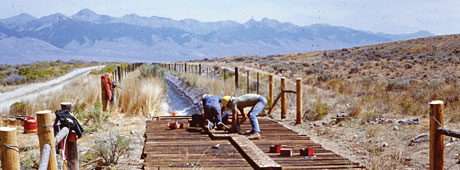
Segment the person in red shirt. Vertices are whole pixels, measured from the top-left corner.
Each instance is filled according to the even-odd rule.
[[[101,90],[102,108],[103,111],[107,111],[107,109],[110,101],[111,102],[113,98],[113,86],[110,73],[106,73],[101,76],[101,85],[102,89]]]

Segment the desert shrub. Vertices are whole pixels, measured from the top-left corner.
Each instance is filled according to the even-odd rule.
[[[0,83],[7,85],[14,85],[27,83],[46,80],[62,75],[72,70],[72,69],[87,66],[91,64],[80,62],[73,62],[51,61],[46,62],[39,62],[31,64],[15,65],[2,65],[0,71]]]
[[[379,113],[373,110],[370,110],[362,112],[359,116],[361,120],[366,122],[374,120],[378,118],[379,117]]]
[[[94,74],[99,75],[105,73],[110,73],[114,72],[117,68],[117,65],[115,64],[109,64],[107,65],[100,70],[90,72],[92,73],[90,74]]]
[[[407,168],[405,165],[405,161],[403,153],[399,150],[392,150],[391,152],[382,154],[371,154],[369,165],[368,164],[369,169],[373,170],[388,169],[403,169]]]
[[[39,163],[39,156],[38,158],[39,153],[35,152],[25,152],[20,155],[21,156],[20,160],[21,168],[26,169],[38,169]]]
[[[122,81],[122,89],[120,91],[118,99],[119,99],[119,109],[121,112],[135,115],[140,114],[147,116],[152,116],[152,114],[158,114],[164,111],[161,106],[165,99],[164,94],[164,82],[159,79],[155,77],[143,78],[141,77],[139,72],[135,72]]]
[[[94,132],[101,128],[102,126],[110,116],[110,113],[101,111],[101,104],[98,102],[94,104],[93,108],[88,111],[76,112],[75,113],[76,118],[81,122],[83,123],[85,130],[85,131],[89,133]]]
[[[327,82],[326,84],[328,89],[331,89],[341,94],[351,94],[352,92],[352,86],[348,85],[348,83],[346,81],[338,79],[332,79],[328,81]]]
[[[159,67],[160,66],[154,65],[155,66],[149,65],[143,65],[143,66],[139,68],[140,72],[140,76],[143,77],[153,77],[162,78],[164,75],[164,70]]]
[[[322,102],[322,100],[318,98],[314,103],[312,112],[310,112],[310,114],[306,116],[308,120],[314,121],[323,119],[328,113],[329,111],[329,105],[328,107],[327,103]]]
[[[3,79],[3,84],[10,85],[19,84],[24,81],[25,81],[25,77],[17,74],[18,73],[13,73],[11,74],[10,74]]]
[[[110,166],[118,164],[118,160],[124,155],[128,153],[129,149],[130,140],[128,137],[120,135],[114,132],[110,132],[105,136],[103,136],[95,140],[94,152],[97,156],[98,157],[102,158],[102,165],[105,166]]]
[[[356,104],[352,107],[351,106],[350,116],[352,117],[356,117],[360,115],[362,111],[362,109],[360,105]]]
[[[30,115],[32,111],[31,105],[29,103],[21,102],[16,102],[11,105],[10,106],[10,115]]]

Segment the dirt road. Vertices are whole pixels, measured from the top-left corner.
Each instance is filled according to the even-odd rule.
[[[94,66],[90,67],[87,67],[74,70],[62,76],[52,80],[44,82],[38,83],[29,84],[15,90],[3,93],[0,96],[0,113],[8,113],[10,105],[16,102],[23,101],[33,100],[35,98],[40,95],[49,93],[54,91],[59,90],[66,84],[79,77],[89,74],[92,70],[99,69],[103,68],[105,66]]]

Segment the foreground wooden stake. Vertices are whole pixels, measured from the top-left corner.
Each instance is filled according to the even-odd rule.
[[[273,104],[273,75],[269,74],[271,75],[268,75],[268,104],[269,108],[271,108]]]
[[[250,93],[250,76],[249,78],[250,74],[249,69],[246,73],[246,80],[247,78],[246,82],[247,90],[246,89],[247,93]]]
[[[287,110],[286,103],[286,96],[284,92],[286,90],[285,87],[285,77],[281,77],[280,85],[281,101],[281,119],[285,119],[286,117]]]
[[[442,170],[443,168],[444,156],[444,136],[440,133],[438,132],[438,128],[442,128],[444,120],[443,119],[444,112],[443,110],[444,106],[444,102],[440,100],[435,100],[429,103],[431,108],[430,117],[430,135],[429,133],[430,141],[430,149],[429,153],[430,157],[430,170]]]
[[[259,94],[259,85],[260,81],[259,83],[260,79],[259,76],[259,72],[256,72],[256,93]]]
[[[52,124],[53,126],[53,121],[51,117],[53,113],[49,110],[44,110],[46,111],[40,111],[36,113],[37,117],[38,129],[38,133],[39,141],[40,151],[43,151],[43,147],[45,144],[49,144],[51,149],[48,167],[48,170],[57,170],[57,163],[56,158],[55,143],[54,134]]]
[[[296,124],[301,124],[302,122],[302,114],[301,116],[303,109],[302,102],[303,98],[302,100],[303,95],[302,90],[302,80],[299,78],[297,78],[296,81]]]
[[[18,170],[20,169],[19,156],[19,149],[17,145],[16,128],[6,127],[0,127],[0,131],[1,159],[2,169],[7,170]]]
[[[238,91],[239,85],[239,74],[238,67],[236,67],[234,68],[235,76],[235,91]]]

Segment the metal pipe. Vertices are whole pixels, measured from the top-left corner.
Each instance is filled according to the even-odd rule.
[[[56,141],[56,143],[58,143],[64,139],[69,133],[69,129],[66,127],[64,127],[64,129],[63,127],[55,137]]]
[[[43,146],[42,153],[40,159],[39,166],[38,170],[47,170],[48,168],[49,160],[50,156],[51,148],[49,144],[44,144]]]

